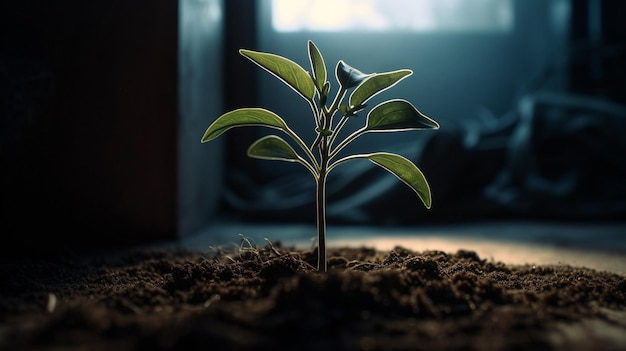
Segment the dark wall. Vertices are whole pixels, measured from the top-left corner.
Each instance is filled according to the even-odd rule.
[[[226,0],[224,4],[224,39],[223,54],[225,77],[223,82],[224,88],[224,112],[244,107],[258,106],[258,67],[240,54],[239,48],[257,49],[257,34],[258,30],[257,13],[257,1],[251,0]],[[249,158],[245,157],[249,144],[240,142],[243,140],[249,140],[256,136],[256,131],[249,128],[234,128],[223,137],[227,140],[228,146],[225,151],[226,161],[226,167],[231,170],[250,172],[254,171]],[[225,179],[227,184],[231,179]]]
[[[175,236],[176,222],[177,50],[178,2],[168,0],[24,1],[3,2],[0,9],[0,160],[2,169],[0,188],[2,251],[7,253],[44,252],[77,248],[98,248],[156,240]]]

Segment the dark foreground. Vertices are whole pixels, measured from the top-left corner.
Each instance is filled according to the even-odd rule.
[[[367,248],[356,249],[340,248],[329,251],[329,273],[316,272],[316,252],[284,248],[276,244],[257,249],[244,243],[237,251],[207,253],[168,249],[143,249],[114,254],[4,262],[0,267],[0,350],[381,350],[613,350],[626,349],[626,277],[571,266],[510,266],[482,259],[473,252],[415,252],[399,247],[389,252],[380,252]]]

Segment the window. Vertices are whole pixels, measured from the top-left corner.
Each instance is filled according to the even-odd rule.
[[[513,11],[512,0],[337,0],[272,0],[272,24],[275,31],[282,32],[307,31],[345,31],[354,30],[377,31],[387,31],[392,30],[405,31],[510,31],[513,26]]]

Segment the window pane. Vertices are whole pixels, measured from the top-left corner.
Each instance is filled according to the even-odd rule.
[[[487,31],[506,32],[513,28],[513,11],[512,0],[297,0],[272,0],[272,23],[275,30],[281,32],[306,31],[347,31],[351,30],[382,31],[394,30],[405,31]]]

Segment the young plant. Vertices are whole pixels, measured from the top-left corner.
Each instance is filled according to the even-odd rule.
[[[412,70],[404,69],[382,73],[366,74],[348,65],[342,59],[336,64],[335,74],[339,87],[329,107],[327,104],[331,86],[327,79],[327,71],[322,55],[314,43],[308,40],[308,51],[311,68],[310,73],[291,60],[274,54],[240,49],[241,54],[288,85],[310,105],[317,137],[308,145],[276,114],[264,108],[241,108],[226,113],[218,117],[206,130],[201,139],[202,143],[213,140],[231,128],[245,126],[261,126],[281,130],[300,148],[298,153],[288,142],[276,135],[264,136],[253,143],[247,150],[248,157],[269,160],[276,160],[299,163],[308,169],[316,181],[316,208],[318,255],[318,271],[327,272],[326,249],[326,204],[325,193],[328,174],[337,166],[352,160],[366,159],[390,172],[416,192],[426,208],[431,208],[431,194],[429,186],[423,174],[415,164],[403,156],[386,152],[359,154],[338,158],[340,151],[357,138],[367,133],[388,132],[440,128],[438,123],[420,112],[407,100],[393,99],[380,103],[370,110],[365,120],[365,125],[349,134],[342,140],[337,139],[340,132],[349,120],[358,119],[356,115],[365,109],[367,101],[377,94],[391,87],[412,74]],[[338,112],[341,117],[335,124],[334,118]],[[347,102],[342,102],[350,90]]]

